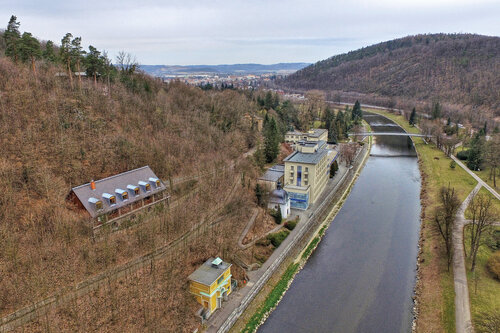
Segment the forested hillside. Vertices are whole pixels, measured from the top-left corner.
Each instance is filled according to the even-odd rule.
[[[343,93],[350,92],[368,94],[374,97],[386,97],[384,102],[394,104],[399,98],[416,101],[439,101],[450,104],[477,107],[494,111],[500,116],[500,38],[468,34],[431,34],[406,37],[377,44],[344,54],[338,55],[309,66],[289,76],[279,84],[287,88],[301,90],[318,89],[330,91],[337,99],[341,99]]]
[[[229,232],[244,223],[253,201],[248,195],[245,175],[253,180],[256,168],[241,156],[254,146],[257,135],[242,115],[260,109],[253,96],[234,90],[206,91],[177,82],[165,84],[137,71],[132,57],[122,53],[114,67],[104,53],[92,48],[83,53],[80,38],[65,34],[60,44],[40,42],[29,33],[20,33],[13,23],[11,33],[7,39],[0,35],[0,185],[2,192],[0,199],[0,316],[4,316],[97,274],[163,247],[190,230],[201,221],[210,221],[207,216],[218,217],[218,224],[192,242],[185,242],[182,249],[152,268],[110,283],[108,287],[52,313],[20,330],[89,331],[145,331],[150,330],[193,331],[198,325],[196,302],[185,289],[187,275],[210,256],[225,256],[236,243],[237,234]],[[154,210],[141,226],[93,238],[88,218],[65,200],[71,187],[136,168],[147,165],[168,185],[169,179],[214,171],[212,175],[169,189],[174,204],[166,211]],[[74,72],[87,72],[87,76],[75,76]],[[235,168],[220,168],[230,165]]]

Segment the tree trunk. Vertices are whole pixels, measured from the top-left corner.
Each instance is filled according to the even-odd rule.
[[[36,73],[35,60],[33,56],[31,56],[31,61],[33,73],[36,78]]]
[[[73,83],[71,70],[70,61],[68,58],[67,64],[68,70],[68,74],[69,76],[71,89],[73,89],[74,88]]]
[[[80,62],[81,61],[77,60],[77,69],[78,73],[79,85],[79,89],[80,91],[82,86],[81,77],[80,66]]]
[[[96,89],[97,87],[96,73],[95,71],[93,75],[94,77],[94,85]]]
[[[474,272],[476,264],[476,259],[478,248],[479,247],[475,248],[472,254],[471,268],[471,272]]]

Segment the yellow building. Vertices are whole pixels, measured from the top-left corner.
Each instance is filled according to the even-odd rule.
[[[284,189],[288,192],[291,202],[291,208],[293,208],[305,210],[316,201],[324,189],[329,179],[330,169],[331,165],[338,156],[338,152],[329,148],[325,141],[301,141],[296,144],[296,151],[284,159],[285,168],[284,177],[285,185]]]
[[[325,141],[325,143],[328,139],[328,131],[325,129],[312,129],[307,132],[290,131],[285,134],[285,142],[292,143],[296,143],[300,141],[315,141],[313,142]]]
[[[225,262],[218,258],[210,258],[201,266],[189,276],[190,283],[189,287],[189,291],[194,294],[198,302],[203,306],[204,310],[203,317],[208,318],[214,311],[222,306],[222,301],[227,300],[227,296],[232,292],[231,283],[231,264]]]

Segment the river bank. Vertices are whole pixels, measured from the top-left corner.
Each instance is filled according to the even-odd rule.
[[[353,171],[348,179],[344,180],[343,184],[339,190],[327,204],[326,208],[318,217],[318,222],[314,226],[302,240],[295,250],[281,265],[277,271],[254,299],[245,312],[231,329],[231,332],[253,332],[264,322],[267,317],[278,304],[295,277],[307,261],[307,260],[319,243],[326,229],[342,206],[345,200],[357,179],[365,163],[369,156],[372,141],[370,137],[367,142],[359,152],[354,164]]]
[[[420,177],[415,151],[410,140],[403,136],[384,136],[377,136],[366,164],[350,194],[332,224],[326,231],[321,242],[297,276],[277,308],[258,331],[263,333],[280,331],[284,329],[288,332],[407,332],[411,331],[413,301],[420,222]],[[401,128],[386,118],[372,114],[365,114],[365,120],[370,123],[373,132],[404,132]]]
[[[421,230],[419,244],[419,250],[416,292],[416,323],[415,332],[455,332],[455,314],[453,276],[452,270],[448,271],[447,267],[445,250],[440,235],[436,233],[433,219],[433,215],[438,203],[436,199],[440,188],[449,184],[454,187],[460,200],[463,201],[477,183],[461,168],[452,169],[448,166],[452,160],[431,143],[427,144],[420,138],[414,138],[414,145],[419,157],[419,168],[422,180],[421,195]],[[392,120],[409,132],[418,133],[418,129],[410,126],[403,116],[377,109],[368,111],[382,115]]]

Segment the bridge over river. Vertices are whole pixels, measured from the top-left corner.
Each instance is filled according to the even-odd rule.
[[[420,134],[413,133],[399,132],[364,132],[360,133],[349,133],[349,136],[400,136],[417,137],[421,137],[428,138],[432,137],[432,135]]]

